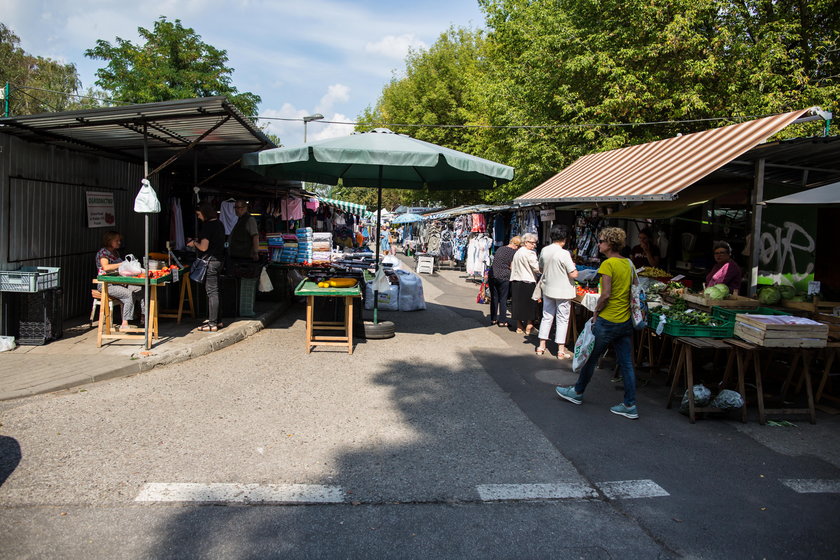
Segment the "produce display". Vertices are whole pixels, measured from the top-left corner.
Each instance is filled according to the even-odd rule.
[[[703,292],[703,294],[714,300],[720,300],[724,299],[730,295],[730,291],[727,285],[723,284],[718,284],[706,288]]]
[[[597,288],[594,288],[583,286],[577,283],[576,288],[576,296],[583,296],[587,294],[597,294],[598,292]]]
[[[687,303],[684,299],[677,297],[672,305],[666,307],[664,306],[660,308],[660,313],[666,317],[668,322],[674,322],[691,326],[720,326],[725,322],[714,317],[708,313],[694,309],[688,307]]]
[[[171,274],[172,270],[176,270],[179,268],[175,265],[171,265],[170,267],[165,267],[159,270],[153,270],[128,277],[135,278],[145,278],[147,274],[149,278],[153,279],[157,279]]]
[[[669,279],[672,275],[666,271],[660,268],[654,267],[646,267],[641,271],[637,274],[642,277],[661,278],[668,277]]]
[[[346,288],[355,286],[357,283],[357,279],[353,278],[343,278],[335,277],[317,283],[317,286],[321,288]]]

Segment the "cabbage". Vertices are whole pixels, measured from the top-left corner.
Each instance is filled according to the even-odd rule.
[[[705,289],[703,293],[711,299],[716,300],[720,300],[724,299],[728,296],[730,292],[728,287],[724,284],[716,284]]]
[[[758,292],[758,296],[759,302],[765,305],[773,305],[779,302],[781,298],[781,294],[777,286],[773,286],[771,287],[764,287]]]
[[[781,299],[789,300],[796,296],[796,291],[794,287],[789,285],[779,286],[779,288]]]

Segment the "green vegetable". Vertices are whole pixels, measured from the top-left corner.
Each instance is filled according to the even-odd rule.
[[[758,293],[758,298],[760,303],[764,305],[773,305],[779,302],[781,298],[781,293],[777,286],[763,287]]]
[[[796,296],[796,289],[792,286],[785,285],[779,287],[780,294],[782,299],[786,300],[790,300]]]
[[[708,296],[712,299],[717,300],[721,300],[726,298],[730,293],[728,286],[724,284],[716,284],[716,285],[706,288],[703,293]]]

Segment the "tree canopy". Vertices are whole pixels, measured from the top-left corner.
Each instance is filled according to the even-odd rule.
[[[375,106],[366,110],[359,120],[382,123],[470,125],[474,128],[433,128],[391,127],[417,137],[516,167],[515,181],[482,195],[488,202],[508,200],[527,191],[585,154],[641,143],[757,117],[817,105],[831,110],[840,92],[840,15],[835,0],[532,0],[479,0],[487,22],[485,32],[450,28],[428,51],[412,52],[406,59],[406,73],[387,84]],[[817,126],[799,125],[785,134],[798,136],[818,132]],[[406,199],[429,198],[429,193],[406,193]],[[458,201],[471,202],[474,192]]]
[[[20,46],[20,39],[12,30],[0,22],[0,88],[4,87],[7,81],[11,86],[9,115],[25,115],[74,109],[84,104],[70,94],[76,94],[81,84],[74,64],[65,64],[55,60],[26,53]]]
[[[261,99],[258,95],[248,92],[239,93],[232,83],[233,69],[227,67],[227,53],[203,42],[193,29],[183,26],[180,20],[169,21],[162,15],[150,30],[139,26],[138,33],[144,42],[138,45],[117,36],[114,44],[100,39],[94,48],[85,51],[85,56],[107,62],[106,66],[98,70],[96,84],[107,92],[112,99],[133,103],[145,103],[178,99],[224,95],[246,116],[255,116]]]

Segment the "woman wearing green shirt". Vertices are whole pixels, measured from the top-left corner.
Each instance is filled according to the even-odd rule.
[[[623,378],[625,392],[624,402],[610,408],[611,412],[632,419],[637,419],[638,415],[635,396],[635,376],[632,357],[632,339],[634,330],[630,310],[630,287],[633,280],[632,262],[628,259],[621,257],[620,252],[624,247],[626,240],[626,234],[621,228],[604,228],[599,235],[599,249],[607,258],[601,265],[598,271],[601,276],[601,293],[594,311],[592,331],[595,337],[595,344],[588,360],[580,372],[578,381],[574,387],[557,387],[556,392],[560,397],[575,404],[582,404],[583,393],[591,379],[599,358],[610,344],[614,348]]]

